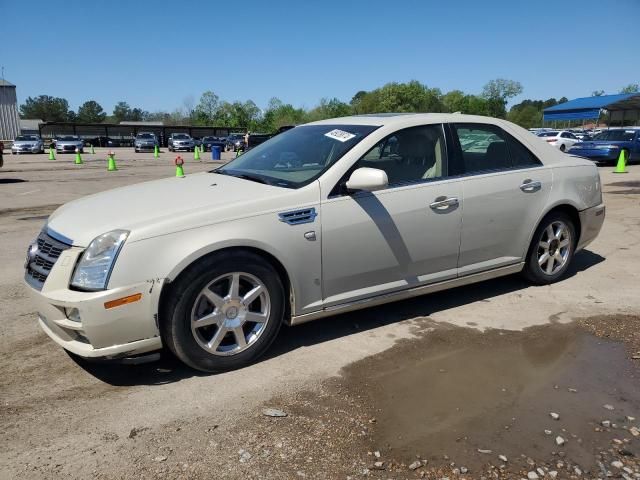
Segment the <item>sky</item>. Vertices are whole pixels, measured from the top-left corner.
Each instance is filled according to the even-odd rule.
[[[615,94],[628,83],[640,83],[640,47],[638,39],[640,20],[640,0],[433,1],[323,0],[222,2],[218,1],[72,0],[57,2],[34,0],[0,0],[0,61],[5,79],[17,85],[18,102],[42,94],[66,98],[74,110],[86,100],[97,100],[109,114],[118,100],[148,111],[174,110],[190,100],[196,104],[203,91],[212,90],[223,100],[252,100],[263,109],[274,96],[297,107],[313,108],[323,96],[348,102],[357,91],[374,89],[387,83],[415,80],[445,92],[456,88],[468,93],[480,93],[484,84],[495,77],[521,81],[524,94],[513,100],[589,96],[595,89]]]

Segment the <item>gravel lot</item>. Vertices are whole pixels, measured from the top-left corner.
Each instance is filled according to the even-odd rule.
[[[640,166],[630,166],[628,175],[612,175],[612,167],[601,167],[608,216],[599,239],[576,257],[568,278],[554,286],[532,287],[514,276],[284,329],[267,359],[242,370],[218,375],[206,375],[187,369],[166,355],[157,363],[134,366],[77,363],[40,331],[22,283],[24,251],[47,217],[59,204],[91,193],[123,185],[174,175],[173,154],[164,151],[158,160],[151,154],[116,149],[117,172],[106,172],[106,149],[98,149],[95,155],[84,154],[84,166],[73,165],[73,155],[58,155],[54,163],[45,155],[5,156],[5,166],[0,172],[0,348],[0,478],[278,478],[605,478],[640,478],[640,293]],[[209,152],[197,163],[191,153],[184,153],[186,175],[214,168]],[[287,416],[265,416],[265,408],[281,409]]]

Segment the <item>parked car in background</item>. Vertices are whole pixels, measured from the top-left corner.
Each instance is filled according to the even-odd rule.
[[[573,133],[566,131],[546,131],[540,132],[537,136],[541,138],[553,146],[564,152],[580,141]]]
[[[274,135],[270,134],[252,133],[251,133],[248,138],[248,142],[247,149],[249,149],[253,148],[262,143],[263,143],[273,137]]]
[[[81,153],[83,153],[84,145],[84,141],[76,135],[64,135],[56,137],[55,146],[57,153],[73,153],[77,150]]]
[[[202,143],[202,139],[199,137],[192,137],[192,138],[194,142],[194,146],[201,147]]]
[[[213,146],[219,147],[221,152],[225,151],[226,145],[226,141],[217,137],[213,136],[207,136],[202,138],[202,145],[205,151],[210,151]]]
[[[158,140],[155,134],[150,132],[140,132],[135,136],[134,146],[135,152],[139,152],[145,150],[149,151],[153,151],[159,144]]]
[[[245,148],[244,137],[245,134],[232,134],[227,137],[227,150],[237,151]]]
[[[591,140],[582,142],[573,146],[568,152],[572,154],[587,158],[596,162],[607,163],[614,163],[618,160],[621,151],[625,151],[627,161],[640,161],[640,127],[629,127],[625,128],[614,128],[602,131]]]
[[[574,134],[579,140],[583,141],[592,139],[590,132],[586,131],[583,131],[575,133]]]
[[[193,151],[195,146],[195,142],[190,135],[183,133],[171,133],[168,140],[168,149],[173,152],[178,151]]]
[[[19,135],[14,139],[11,149],[11,154],[30,153],[43,153],[45,149],[44,144],[41,138],[37,135]]]
[[[595,239],[606,217],[598,170],[592,162],[548,148],[524,129],[504,120],[458,114],[404,114],[337,118],[299,126],[270,139],[216,170],[180,178],[172,177],[98,193],[69,202],[52,213],[36,240],[29,246],[24,277],[43,331],[64,349],[82,357],[130,357],[166,347],[187,365],[203,371],[230,370],[253,362],[266,352],[283,324],[295,325],[341,313],[521,272],[534,284],[551,284],[564,278],[575,254]]]

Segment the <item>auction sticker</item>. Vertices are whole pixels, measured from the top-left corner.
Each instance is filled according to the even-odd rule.
[[[332,131],[325,133],[325,136],[332,138],[341,142],[345,142],[348,141],[356,136],[356,135],[348,132],[337,129],[332,130]]]

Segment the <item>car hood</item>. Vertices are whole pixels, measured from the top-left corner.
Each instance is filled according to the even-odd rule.
[[[24,140],[22,141],[14,141],[13,144],[14,146],[33,145],[39,143],[39,140]]]
[[[116,229],[130,230],[129,242],[249,216],[255,215],[281,202],[271,202],[267,200],[285,197],[294,190],[262,184],[230,176],[204,172],[180,178],[174,177],[122,187],[81,198],[61,206],[49,217],[47,228],[72,241],[72,245],[85,247],[97,236]]]

